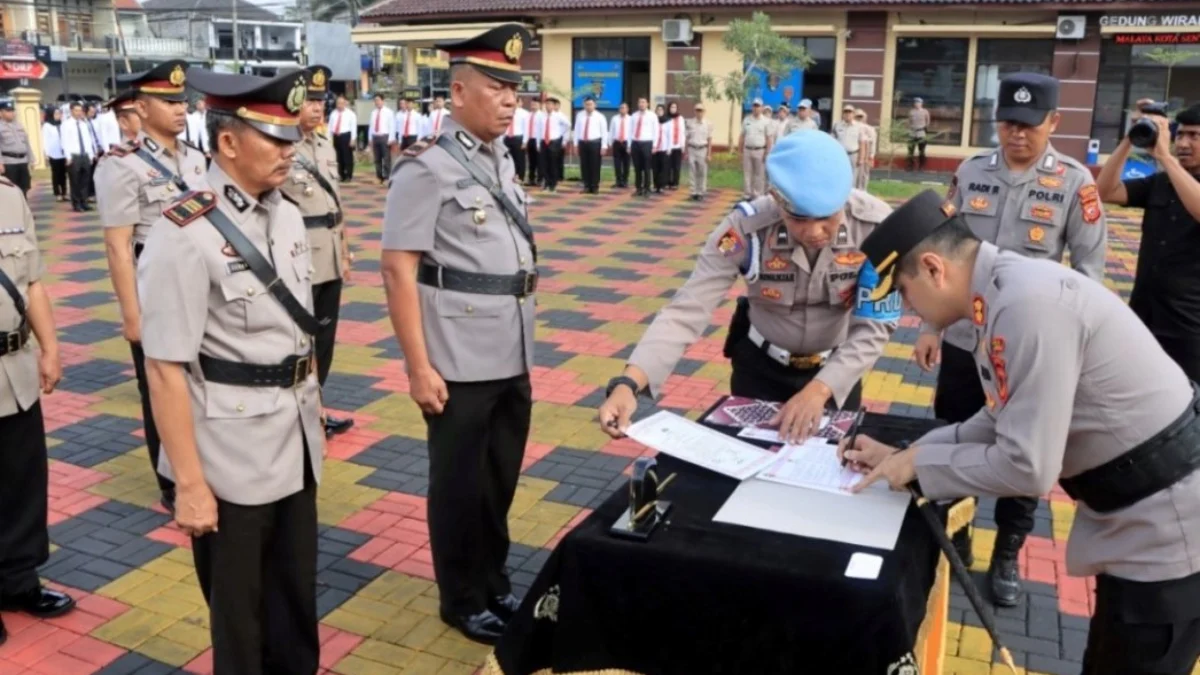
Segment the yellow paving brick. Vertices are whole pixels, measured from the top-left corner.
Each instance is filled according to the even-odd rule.
[[[400,609],[398,613],[385,622],[369,636],[376,640],[393,644],[401,644],[402,640],[422,621],[427,618],[426,614],[410,609]]]
[[[442,669],[437,671],[437,675],[473,675],[478,669],[478,665],[449,661]],[[411,671],[406,670],[406,675]]]
[[[991,639],[983,628],[972,626],[963,626],[959,642],[958,656],[967,659],[990,663],[992,659],[993,648]]]
[[[412,600],[408,605],[407,609],[432,617],[438,617],[440,610],[439,601],[435,598],[425,596],[421,596]]]
[[[151,578],[133,588],[112,597],[128,605],[137,606],[173,587],[177,583],[169,579],[152,575]]]
[[[176,667],[182,667],[197,657],[204,650],[184,645],[165,639],[160,636],[155,636],[148,639],[135,650],[141,654]]]
[[[130,346],[123,336],[119,335],[119,329],[116,329],[113,337],[91,345],[92,360],[102,359],[128,364],[132,370]]]
[[[598,451],[612,440],[599,428],[598,424],[586,424],[565,436],[559,444],[576,449]]]
[[[339,344],[337,350],[336,364],[337,372],[346,374],[365,375],[386,366],[390,360],[378,357],[382,350],[376,348],[354,345]]]
[[[462,662],[481,663],[492,649],[487,646],[467,641],[461,638],[451,637],[457,633],[447,633],[433,642],[425,651],[447,659]]]
[[[580,508],[563,504],[541,501],[536,504],[521,517],[525,519],[560,528],[564,526],[582,510]]]
[[[350,654],[337,663],[333,668],[333,672],[343,675],[403,675],[403,669],[369,660]]]
[[[612,321],[596,328],[595,331],[602,333],[607,335],[617,342],[629,344],[636,344],[644,333],[647,327],[645,324],[635,324]]]
[[[521,475],[518,480],[517,496],[533,496],[535,501],[542,499],[559,484],[557,482],[529,476]]]
[[[103,641],[128,649],[134,649],[176,622],[174,619],[149,611],[134,607],[112,620],[92,631],[91,636]]]
[[[179,562],[165,555],[142,566],[142,570],[177,581],[182,581],[194,573],[194,569],[192,564]]]
[[[444,668],[454,665],[445,659],[429,653],[416,653],[416,656],[406,666],[404,670],[404,675],[438,675],[443,672],[454,672],[452,671],[443,671]],[[469,672],[473,673],[474,669]]]
[[[139,608],[155,612],[174,619],[180,620],[188,616],[196,610],[200,605],[168,596],[166,592],[147,598],[138,603]]]
[[[428,647],[444,634],[451,629],[437,617],[425,617],[407,634],[399,640],[400,645],[419,651],[427,651]]]
[[[209,628],[193,624],[188,621],[180,621],[163,630],[160,634],[162,638],[199,651],[203,651],[211,646],[211,636]]]
[[[360,285],[350,285],[344,287],[342,293],[343,303],[359,302],[368,303],[376,303],[383,304],[386,300],[386,293],[383,288]],[[337,361],[340,367],[340,356]],[[342,346],[343,345],[339,345],[339,352]]]
[[[518,519],[510,518],[508,522],[509,536],[511,541],[516,542],[523,542],[526,537],[537,525],[535,522]]]
[[[559,366],[580,374],[576,381],[599,386],[605,386],[614,372],[620,372],[625,362],[621,359],[588,355],[575,355]]]
[[[96,594],[115,599],[143,584],[148,583],[153,580],[161,578],[140,569],[135,569],[126,574],[121,576],[98,589]]]
[[[519,537],[515,535],[512,536],[512,541],[536,548],[542,548],[558,533],[561,527],[539,523],[535,523],[532,527],[522,533]]]
[[[1067,539],[1074,519],[1076,508],[1073,504],[1065,502],[1051,501],[1050,505],[1052,513],[1052,527],[1055,540],[1064,543]]]
[[[946,628],[946,638],[952,640],[958,640],[961,635],[962,624],[955,622],[948,622]]]
[[[416,652],[407,648],[368,638],[352,651],[352,654],[368,660],[377,662],[397,667],[404,667],[415,657]]]
[[[357,635],[366,636],[370,635],[379,629],[383,622],[378,620],[351,613],[339,608],[331,613],[322,621],[326,624]]]
[[[619,304],[628,306],[649,313],[656,313],[667,303],[667,299],[655,297],[634,296],[622,300]]]
[[[340,609],[370,619],[386,622],[390,620],[402,611],[403,607],[362,597],[353,597],[341,605]]]
[[[358,592],[357,596],[404,606],[411,599],[419,595],[433,585],[432,582],[396,572],[387,570]]]
[[[952,656],[947,656],[943,665],[943,675],[990,675],[991,671],[991,667],[989,663],[964,659],[960,657]]]

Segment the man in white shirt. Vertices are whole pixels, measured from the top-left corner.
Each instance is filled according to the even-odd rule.
[[[384,98],[382,94],[375,94],[374,99],[375,110],[371,113],[368,126],[368,132],[375,162],[376,175],[381,184],[386,183],[389,177],[391,166],[390,159],[391,155],[390,144],[394,142],[395,128],[395,112],[384,105]]]
[[[514,163],[516,182],[524,181],[526,166],[526,158],[525,141],[530,113],[519,105],[513,110],[513,117],[505,133],[504,142]]]
[[[348,102],[345,96],[339,95],[336,100],[336,108],[330,115],[328,127],[333,143],[337,160],[339,181],[346,182],[352,180],[354,165],[354,142],[358,127],[356,113],[347,107]]]
[[[631,116],[630,123],[633,129],[630,133],[631,144],[631,153],[635,175],[635,196],[645,197],[650,195],[651,165],[653,149],[658,136],[659,123],[657,118],[652,111],[648,110],[648,100],[644,98],[638,98],[638,112]]]
[[[668,161],[666,179],[666,187],[671,190],[678,189],[681,175],[683,150],[686,142],[686,121],[678,109],[678,103],[673,101],[668,105],[667,142]]]
[[[90,211],[91,207],[87,203],[87,193],[92,165],[96,157],[96,139],[84,114],[82,104],[74,101],[70,106],[71,117],[61,123],[62,146],[67,160],[69,187],[73,211],[77,212]]]
[[[401,152],[418,141],[422,136],[427,135],[424,118],[419,111],[414,108],[412,102],[406,99],[399,99],[399,110],[395,115],[394,136],[395,142],[398,142]]]
[[[541,166],[541,173],[547,189],[552,192],[556,190],[557,184],[562,178],[563,146],[563,138],[571,129],[570,124],[566,118],[557,108],[559,102],[557,98],[551,97],[547,99],[547,112],[539,130],[539,158]]]
[[[198,149],[205,155],[206,159],[211,160],[211,155],[209,149],[209,140],[207,136],[207,119],[206,104],[203,99],[198,99],[194,106],[194,111],[186,115],[184,131],[177,137]]]
[[[615,188],[626,188],[631,164],[630,147],[630,139],[632,132],[631,118],[626,103],[621,103],[617,114],[611,119],[609,132],[615,176]]]
[[[427,119],[427,128],[423,135],[426,136],[434,136],[440,134],[442,125],[449,112],[445,107],[445,101],[444,97],[440,95],[436,95],[433,99]]]
[[[580,161],[583,189],[584,193],[599,194],[599,187],[602,155],[609,145],[607,122],[603,114],[595,110],[595,98],[589,94],[585,99],[584,110],[576,118],[574,129],[574,145]]]
[[[525,145],[528,164],[528,173],[526,179],[526,186],[536,186],[544,183],[544,179],[541,173],[538,136],[545,122],[546,113],[542,109],[542,103],[537,99],[531,99],[529,103],[529,109],[525,124],[526,131],[525,138]]]

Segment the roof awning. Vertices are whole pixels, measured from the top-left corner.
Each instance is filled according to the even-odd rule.
[[[488,23],[459,23],[420,25],[362,26],[352,29],[352,41],[357,44],[377,44],[415,46],[425,47],[437,42],[470,38],[507,22],[490,22]],[[533,30],[533,26],[526,25],[527,29]]]

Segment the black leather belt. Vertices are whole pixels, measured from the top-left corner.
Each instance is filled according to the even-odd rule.
[[[304,224],[306,229],[331,229],[340,223],[342,220],[340,213],[330,213],[320,216],[307,216],[303,217]]]
[[[1060,484],[1068,495],[1099,513],[1107,513],[1128,507],[1179,482],[1200,468],[1200,400],[1193,385],[1193,400],[1183,414],[1161,431],[1135,448],[1099,466],[1072,477],[1060,479]]]
[[[25,159],[29,153],[18,153],[0,152],[0,155],[11,158],[20,159]]]
[[[758,150],[765,149],[765,146],[759,146],[755,147],[747,146],[744,148],[747,150]]]
[[[291,355],[278,365],[247,364],[219,359],[202,354],[199,358],[200,365],[206,381],[237,386],[258,387],[297,387],[304,383],[310,374],[315,371],[316,361],[315,356],[311,353],[303,356]]]
[[[701,145],[693,144],[689,144],[690,149],[691,148],[700,149],[706,148],[709,146],[706,144],[699,144]]]
[[[423,284],[443,289],[469,293],[491,295],[510,295],[520,297],[531,295],[537,290],[538,274],[523,271],[517,274],[509,275],[489,274],[465,272],[451,268],[423,263],[418,270],[418,281]]]
[[[19,351],[28,343],[30,335],[30,327],[28,323],[23,321],[17,330],[5,333],[0,333],[0,356]]]

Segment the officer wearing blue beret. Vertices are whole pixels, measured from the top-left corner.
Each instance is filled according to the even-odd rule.
[[[700,252],[693,274],[647,329],[622,374],[610,381],[600,413],[601,428],[614,437],[621,435],[637,406],[635,395],[644,391],[656,397],[685,350],[704,335],[713,314],[739,276],[745,278],[747,295],[738,301],[723,353],[732,360],[731,391],[736,396],[786,402],[776,418],[782,437],[798,440],[814,434],[827,405],[858,407],[861,396],[861,379],[883,351],[901,313],[898,295],[891,289],[877,286],[877,278],[858,245],[892,211],[883,201],[853,187],[853,169],[840,143],[821,131],[803,130],[784,137],[773,147],[766,161],[769,178],[768,195],[740,203],[716,228]]]

